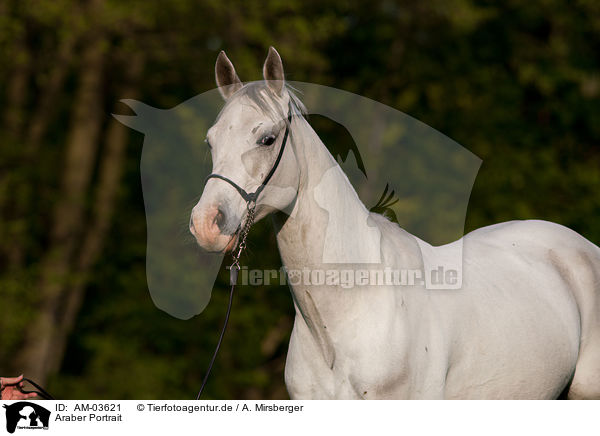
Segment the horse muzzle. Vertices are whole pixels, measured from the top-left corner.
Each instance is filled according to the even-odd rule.
[[[236,244],[237,236],[236,231],[239,225],[233,224],[234,218],[228,211],[228,208],[222,205],[203,208],[199,208],[198,205],[192,210],[189,226],[190,231],[195,238],[199,246],[205,250],[211,252],[228,252],[232,250]]]

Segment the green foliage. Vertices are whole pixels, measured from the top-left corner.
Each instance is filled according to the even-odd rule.
[[[600,6],[599,2],[550,0],[491,2],[482,0],[328,1],[270,0],[266,2],[220,1],[106,1],[100,13],[88,20],[79,13],[80,2],[65,0],[50,2],[30,1],[8,2],[0,10],[0,100],[6,113],[17,109],[8,106],[11,76],[19,63],[31,59],[29,85],[34,92],[23,102],[25,115],[33,113],[60,44],[71,34],[103,33],[105,40],[104,100],[100,103],[107,119],[118,99],[130,96],[119,94],[132,54],[143,52],[147,60],[143,77],[137,85],[141,101],[166,109],[213,87],[213,68],[218,50],[225,49],[243,80],[258,80],[268,45],[274,45],[281,53],[289,79],[333,86],[373,98],[407,113],[448,135],[484,160],[476,181],[467,218],[466,230],[509,219],[542,218],[565,224],[595,242],[600,243],[600,57]],[[145,282],[145,222],[139,174],[142,135],[131,133],[125,172],[107,245],[92,271],[84,300],[59,373],[53,376],[48,387],[58,398],[192,398],[199,386],[216,341],[227,303],[226,275],[222,275],[205,312],[190,321],[175,320],[153,306]],[[0,151],[0,205],[13,204],[21,198],[35,198],[33,212],[25,216],[3,215],[0,224],[0,261],[6,266],[14,242],[26,247],[26,262],[17,270],[0,265],[0,371],[19,371],[13,360],[25,329],[35,315],[39,261],[46,253],[51,208],[58,194],[67,121],[71,113],[83,40],[79,40],[64,86],[55,102],[55,118],[41,148],[28,160],[19,160],[20,143],[3,130]],[[229,331],[206,392],[206,398],[286,398],[282,369],[294,313],[291,299],[285,286],[239,287]],[[255,268],[277,268],[280,263],[270,224],[264,221],[253,229],[244,263]],[[26,50],[14,43],[22,35]]]

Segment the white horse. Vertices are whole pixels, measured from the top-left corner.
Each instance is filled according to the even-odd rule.
[[[570,398],[600,398],[600,249],[575,232],[556,223],[533,221],[510,221],[476,230],[462,238],[464,263],[462,288],[454,291],[430,291],[421,286],[360,286],[349,290],[332,284],[319,286],[290,285],[296,313],[285,370],[285,381],[292,399],[553,399],[565,394]],[[216,82],[227,104],[206,136],[212,152],[213,172],[227,177],[248,192],[254,192],[275,163],[287,125],[289,132],[288,143],[273,177],[257,200],[256,220],[272,214],[282,261],[287,269],[331,269],[323,260],[324,242],[344,260],[347,249],[364,251],[367,258],[381,258],[380,266],[396,269],[423,269],[422,247],[428,245],[378,214],[369,214],[348,180],[310,125],[301,115],[301,104],[285,85],[282,61],[272,47],[263,67],[264,82],[242,85],[228,57],[222,51],[216,62]],[[228,251],[236,245],[239,227],[246,217],[246,203],[231,184],[214,177],[207,182],[201,198],[191,213],[190,229],[200,246],[211,251]],[[353,225],[332,226],[321,203],[327,198],[329,209],[342,208]],[[455,243],[428,249],[430,255],[445,258],[452,252]],[[294,115],[290,122],[285,122],[289,107]],[[368,216],[369,224],[356,218]]]

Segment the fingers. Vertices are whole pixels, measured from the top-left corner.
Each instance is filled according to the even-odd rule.
[[[35,393],[24,394],[13,388],[8,388],[2,392],[2,400],[23,400],[30,399],[36,397]]]
[[[2,382],[2,386],[5,386],[14,385],[21,382],[23,378],[23,375],[19,375],[21,376],[9,378],[11,377],[5,377],[1,378]]]
[[[18,390],[19,388],[23,388],[23,375],[16,377],[0,377],[0,382],[1,380],[3,388],[2,395],[2,400],[24,400],[33,398],[37,397],[37,393],[23,393]]]

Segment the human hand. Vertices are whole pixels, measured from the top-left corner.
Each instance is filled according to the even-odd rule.
[[[0,384],[1,400],[23,400],[32,398],[37,396],[35,393],[31,393],[27,394],[21,392],[19,388],[23,386],[23,374],[18,377],[8,378],[0,377]]]

